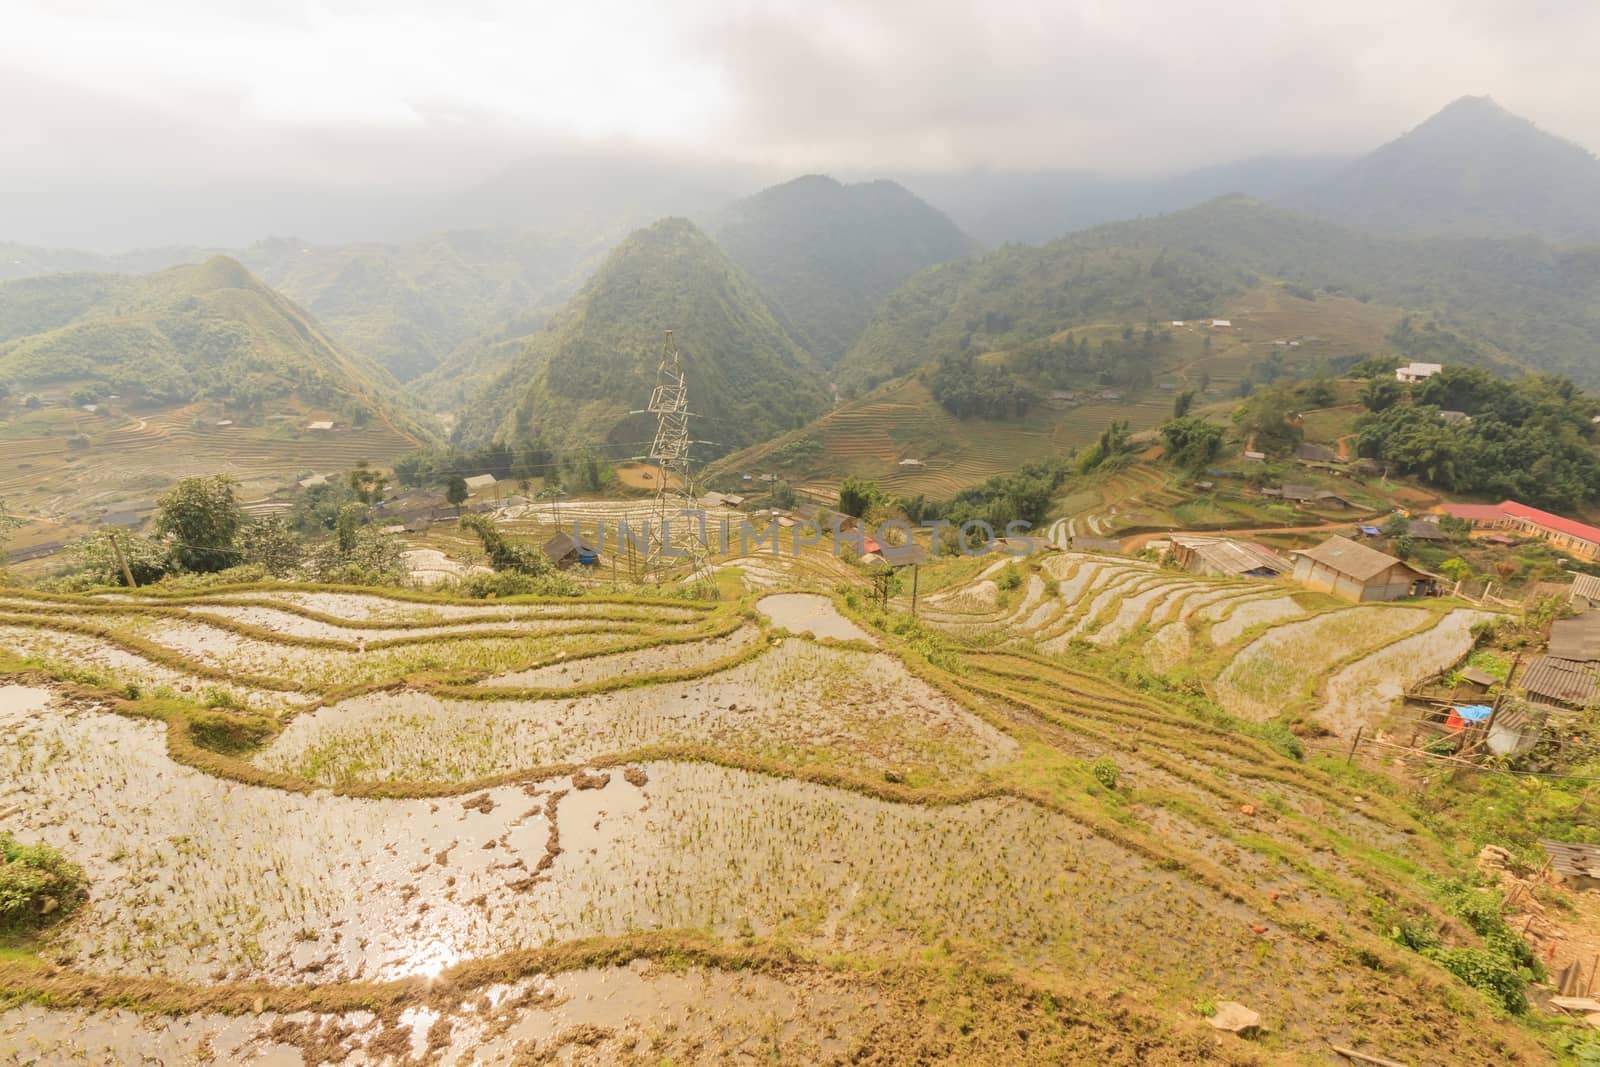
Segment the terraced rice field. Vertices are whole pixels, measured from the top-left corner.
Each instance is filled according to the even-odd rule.
[[[216,427],[215,412],[202,406],[185,406],[139,416],[86,416],[74,412],[57,437],[23,437],[6,441],[8,462],[0,473],[0,495],[17,511],[64,516],[87,514],[93,509],[149,500],[182,477],[226,473],[241,480],[243,499],[253,499],[286,485],[306,471],[331,472],[349,469],[364,460],[380,466],[417,447],[417,441],[384,423],[317,434],[303,430],[304,418],[280,419],[278,425]],[[80,432],[89,440],[86,448],[69,448],[66,437]]]
[[[1451,975],[1389,940],[1384,922],[1436,913],[1418,876],[1450,871],[1449,854],[1397,796],[1351,805],[1342,782],[1250,733],[1113,680],[1107,669],[1166,633],[1211,656],[1227,652],[1204,636],[1249,607],[1260,618],[1286,597],[1281,585],[1196,578],[1118,557],[1060,554],[1043,561],[996,560],[927,596],[921,627],[876,614],[779,561],[762,560],[775,582],[734,603],[614,595],[490,604],[361,591],[263,586],[191,596],[45,597],[19,590],[0,593],[0,827],[62,849],[89,874],[89,903],[19,955],[0,953],[0,1062],[208,1058],[220,1062],[1052,1062],[1135,1063],[1317,1061],[1331,1039],[1413,1062],[1532,1062],[1535,1045]],[[1262,1014],[1262,1031],[1248,1041],[1212,1031],[1197,1004],[1241,1000]],[[1280,628],[1346,626],[1334,611]]]

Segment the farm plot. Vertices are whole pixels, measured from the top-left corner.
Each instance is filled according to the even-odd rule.
[[[347,1061],[353,1063],[429,1062],[444,1065],[516,1064],[533,1048],[548,1057],[582,1057],[584,1062],[628,1063],[644,1048],[660,1062],[692,1062],[708,1048],[741,1048],[776,1062],[829,1062],[862,1045],[897,1012],[868,986],[847,976],[810,973],[783,976],[695,968],[671,971],[641,957],[629,965],[544,974],[491,986],[477,996],[381,1014],[370,1010],[329,1013],[296,1012],[200,1013],[173,1018],[109,1010],[52,1010],[28,1004],[0,1013],[0,1064],[54,1065],[211,1062],[270,1065]]]
[[[1212,626],[1210,635],[1213,645],[1220,647],[1230,644],[1241,637],[1248,630],[1254,627],[1301,616],[1306,613],[1291,595],[1250,600],[1232,605],[1226,616]]]
[[[1489,612],[1460,609],[1450,612],[1433,627],[1404,638],[1342,668],[1329,678],[1317,718],[1327,727],[1346,735],[1361,726],[1371,727],[1410,686],[1450,667],[1472,650],[1473,640],[1471,629],[1475,623],[1495,617]]]
[[[1300,954],[1288,943],[1269,961],[1228,932],[1256,920],[1250,911],[1031,804],[999,799],[926,810],[820,786],[701,764],[657,764],[535,785],[495,788],[465,800],[362,800],[230,784],[169,762],[156,725],[55,706],[48,713],[9,717],[18,740],[0,753],[0,773],[23,788],[18,831],[73,849],[98,889],[89,912],[61,934],[67,954],[96,970],[127,974],[160,973],[196,981],[249,978],[303,982],[434,974],[456,962],[566,939],[654,928],[701,928],[726,936],[783,929],[819,943],[890,946],[953,937],[997,947],[1016,959],[1106,974],[1185,980],[1197,954],[1262,998],[1281,988],[1283,962]],[[1184,952],[1127,952],[1131,939],[1184,948]],[[1051,905],[1076,898],[1090,907]]]
[[[1271,630],[1241,650],[1219,677],[1216,687],[1223,704],[1235,713],[1266,720],[1282,714],[1307,696],[1310,684],[1342,659],[1376,647],[1426,623],[1432,616],[1426,610],[1375,605],[1340,609]]]
[[[1015,756],[1016,743],[906,671],[899,661],[885,654],[825,647],[792,638],[747,663],[688,682],[644,685],[568,700],[507,701],[453,700],[418,692],[376,692],[298,717],[255,761],[261,766],[332,785],[358,781],[469,781],[532,767],[578,762],[655,745],[712,745],[797,766],[829,766],[881,776],[887,770],[917,784],[969,779],[979,770]]]

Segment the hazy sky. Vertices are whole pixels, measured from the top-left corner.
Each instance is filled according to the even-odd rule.
[[[859,174],[993,167],[1145,171],[1183,168],[1261,154],[1354,154],[1389,139],[1459,95],[1486,93],[1549,130],[1600,149],[1600,5],[1581,0],[1404,0],[1324,2],[1058,0],[943,3],[938,0],[589,0],[556,4],[525,0],[140,0],[0,0],[0,171],[13,198],[50,189],[91,190],[108,182],[143,186],[236,180],[364,187],[381,178],[391,189],[464,184],[516,159],[558,147],[661,151],[789,173],[822,170]]]

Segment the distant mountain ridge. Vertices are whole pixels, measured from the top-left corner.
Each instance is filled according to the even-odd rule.
[[[840,381],[871,386],[948,355],[1010,348],[1094,321],[1143,322],[1195,318],[1219,311],[1224,301],[1265,280],[1280,280],[1434,313],[1442,323],[1509,353],[1530,369],[1566,375],[1583,384],[1600,387],[1600,247],[1562,249],[1535,239],[1401,238],[1345,227],[1242,197],[1227,197],[1163,217],[1106,225],[1041,246],[1013,246],[920,272],[890,298],[839,367]]]
[[[827,176],[809,175],[764,190],[706,218],[705,228],[718,245],[755,280],[776,306],[793,336],[827,366],[835,365],[863,329],[882,300],[919,269],[974,253],[978,245],[943,214],[893,181],[881,180],[846,185]]]
[[[1531,234],[1562,243],[1600,241],[1600,161],[1585,148],[1539,129],[1533,122],[1509,113],[1487,97],[1462,97],[1411,130],[1332,175],[1278,198],[1283,205],[1364,229],[1415,235],[1484,236],[1508,237]]]
[[[654,385],[665,330],[674,329],[687,375],[696,436],[710,442],[699,454],[728,451],[795,427],[821,411],[827,398],[811,356],[786,332],[753,282],[701,231],[688,220],[674,217],[635,232],[617,247],[579,293],[539,331],[529,336],[513,359],[466,407],[456,438],[466,444],[539,440],[566,449],[646,450],[654,422],[640,414]]]
[[[77,273],[16,280],[0,284],[0,379],[25,385],[92,381],[122,395],[171,404],[212,397],[247,409],[289,394],[326,407],[347,409],[356,419],[379,415],[416,430],[413,414],[393,379],[377,364],[337,343],[311,315],[252,275],[236,260],[218,255],[205,261],[141,276]]]

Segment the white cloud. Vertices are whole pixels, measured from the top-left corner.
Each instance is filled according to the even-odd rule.
[[[1094,0],[670,0],[589,0],[583,4],[487,0],[9,0],[0,50],[0,184],[93,173],[108,181],[173,175],[331,182],[461,183],[552,145],[637,150],[788,171],[899,172],[930,169],[1063,167],[1117,172],[1184,168],[1262,154],[1354,154],[1395,136],[1459,95],[1487,93],[1554,132],[1600,148],[1600,79],[1592,60],[1600,35],[1600,5],[1544,0],[1347,0],[1341,4]]]

